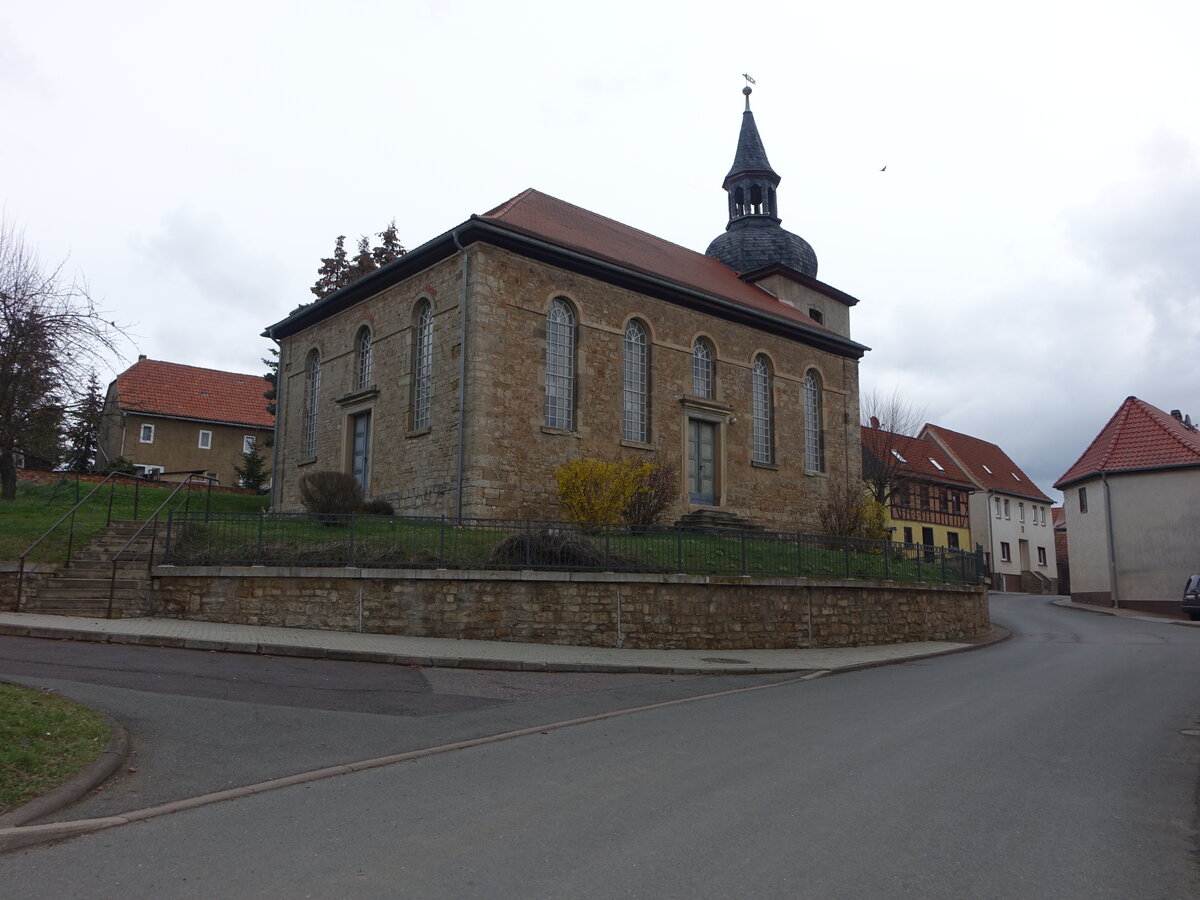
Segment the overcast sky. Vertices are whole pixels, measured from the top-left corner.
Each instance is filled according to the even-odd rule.
[[[143,352],[155,359],[258,373],[269,345],[259,332],[303,301],[337,235],[374,234],[393,218],[410,249],[530,186],[701,252],[727,223],[722,180],[736,149],[745,71],[757,79],[752,105],[772,165],[783,178],[778,198],[784,226],[809,240],[818,255],[820,279],[859,298],[852,336],[873,348],[860,366],[863,390],[899,391],[938,424],[998,443],[1048,492],[1128,394],[1197,416],[1200,321],[1200,4],[1192,0],[1009,0],[1002,4],[947,0],[724,3],[402,2],[60,2],[6,4],[0,13],[2,211],[48,263],[66,262],[134,338],[117,372]]]

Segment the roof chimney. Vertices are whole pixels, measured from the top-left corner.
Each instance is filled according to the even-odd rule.
[[[1176,419],[1182,422],[1183,417],[1180,409],[1174,409],[1170,411],[1170,415]]]
[[[880,422],[877,416],[873,415],[870,418],[870,424],[873,429],[880,429]]]
[[[147,359],[147,358],[146,354],[140,354],[139,353],[138,358],[139,361]]]

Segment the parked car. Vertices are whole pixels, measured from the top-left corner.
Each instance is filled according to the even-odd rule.
[[[1182,601],[1183,612],[1193,621],[1200,621],[1200,574],[1191,574],[1185,586]]]

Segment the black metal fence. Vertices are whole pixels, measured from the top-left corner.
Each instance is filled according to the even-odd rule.
[[[685,574],[723,576],[872,578],[897,581],[978,584],[983,572],[983,554],[940,547],[812,534],[657,526],[595,525],[548,521],[314,514],[173,512],[168,520],[164,563],[171,565],[300,566],[394,568],[498,569]]]

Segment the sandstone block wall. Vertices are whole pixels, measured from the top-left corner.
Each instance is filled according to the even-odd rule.
[[[157,569],[154,578],[155,615],[197,620],[437,637],[634,648],[766,649],[852,646],[928,640],[953,640],[978,636],[989,628],[985,589],[935,585],[900,585],[866,582],[816,582],[803,579],[761,579],[501,572],[342,570],[202,569]]]

